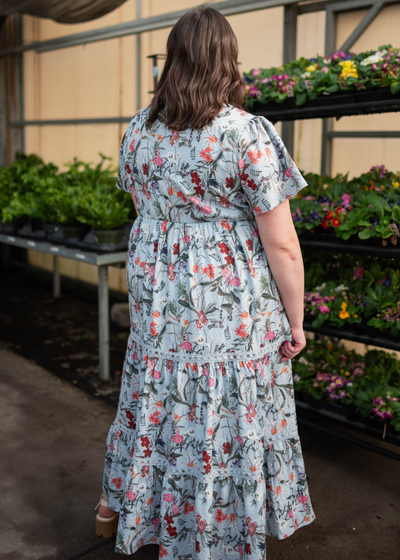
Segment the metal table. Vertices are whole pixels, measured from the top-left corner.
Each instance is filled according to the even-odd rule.
[[[99,253],[87,251],[82,251],[76,248],[69,248],[63,245],[59,245],[44,241],[31,239],[10,235],[0,233],[0,243],[16,246],[28,249],[32,249],[36,251],[53,255],[53,298],[60,297],[60,284],[59,257],[63,257],[69,259],[92,264],[98,267],[98,308],[99,318],[98,322],[99,326],[99,376],[101,380],[108,380],[110,376],[109,343],[109,301],[108,278],[108,266],[114,266],[126,263],[127,251],[114,253]]]

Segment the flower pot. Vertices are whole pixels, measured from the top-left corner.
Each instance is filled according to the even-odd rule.
[[[97,244],[118,244],[122,240],[124,233],[124,228],[119,228],[114,230],[94,230],[94,234],[95,238]]]
[[[343,417],[343,418],[350,419],[354,414],[356,409],[355,409],[354,405],[346,406],[330,401],[321,401],[321,408],[332,412]]]
[[[63,236],[65,240],[74,238],[75,239],[82,239],[86,232],[87,228],[82,224],[78,224],[76,225],[64,225],[63,228]]]
[[[16,233],[17,229],[21,228],[24,223],[26,220],[26,218],[22,217],[15,219],[10,222],[3,222],[2,225],[2,229],[5,234],[12,235]]]

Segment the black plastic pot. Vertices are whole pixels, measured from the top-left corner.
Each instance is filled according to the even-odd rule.
[[[17,228],[16,232],[18,236],[40,239],[45,239],[46,234],[42,220],[34,218],[28,218],[21,228]]]
[[[120,228],[112,230],[95,230],[94,228],[94,233],[95,239],[98,244],[118,244],[122,239],[124,235],[124,228]]]
[[[2,225],[2,229],[3,233],[10,235],[12,235],[16,233],[17,229],[21,228],[26,220],[26,218],[22,217],[11,221],[12,222],[3,222]]]
[[[81,224],[77,224],[73,225],[63,225],[63,236],[65,240],[73,239],[77,239],[81,240],[85,235],[87,231],[87,227],[85,225]]]
[[[354,417],[356,410],[354,405],[348,406],[341,405],[331,401],[321,401],[321,409],[327,410],[339,415],[347,419]]]

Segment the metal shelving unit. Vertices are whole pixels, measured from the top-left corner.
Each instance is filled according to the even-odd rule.
[[[109,300],[108,277],[108,267],[111,266],[119,267],[124,265],[127,257],[126,251],[113,253],[98,253],[94,251],[83,251],[79,249],[71,248],[58,244],[10,235],[0,233],[0,243],[10,246],[15,246],[53,255],[53,298],[60,297],[60,284],[59,257],[65,258],[94,265],[98,268],[98,312],[99,316],[98,320],[99,330],[99,376],[101,380],[108,380],[110,375],[109,344]]]

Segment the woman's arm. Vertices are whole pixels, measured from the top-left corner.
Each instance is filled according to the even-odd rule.
[[[299,242],[290,211],[289,201],[287,199],[272,210],[256,216],[256,220],[260,236],[271,272],[281,296],[282,302],[288,317],[295,343],[293,346],[290,342],[285,343],[282,349],[286,359],[294,357],[306,346],[306,339],[303,331],[304,309],[304,266]]]

